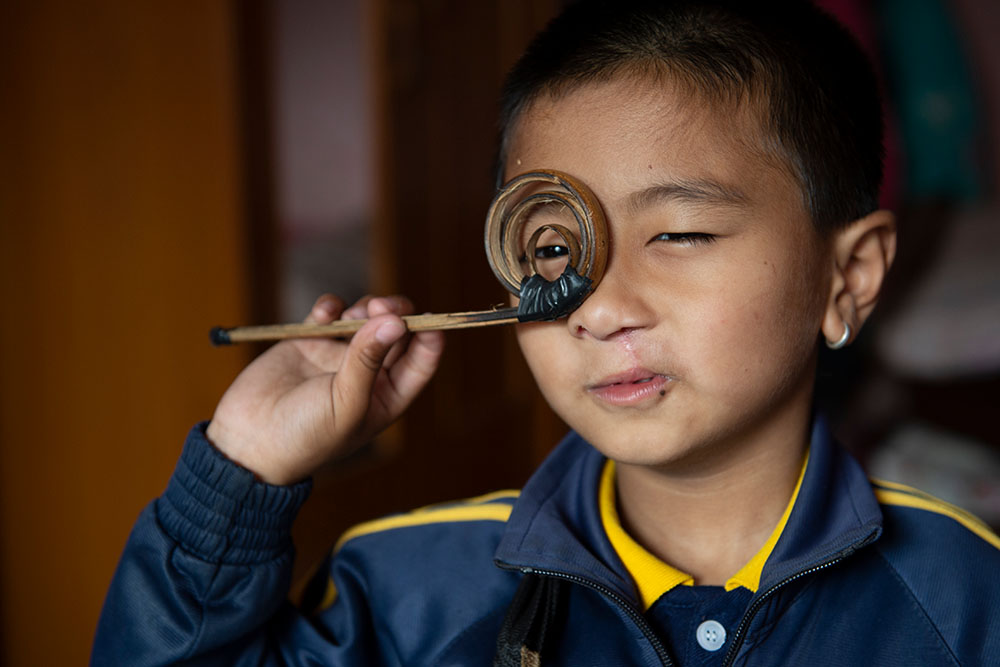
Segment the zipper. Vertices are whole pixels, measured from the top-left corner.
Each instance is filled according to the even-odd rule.
[[[603,585],[581,577],[556,571],[526,567],[515,568],[525,574],[533,574],[560,579],[584,586],[591,589],[608,598],[624,611],[640,630],[653,648],[664,667],[673,667],[673,662],[665,646],[643,615],[639,612],[631,602],[612,589]]]
[[[625,612],[650,643],[664,667],[673,667],[673,662],[665,646],[646,619],[631,602],[610,588],[579,576],[551,570],[510,566],[498,564],[505,569],[515,569],[525,574],[533,574],[555,578],[581,585],[595,591],[609,599]],[[745,638],[745,634],[754,617],[761,607],[772,595],[785,586],[804,577],[834,566],[876,539],[879,531],[874,531],[863,540],[842,551],[833,558],[810,568],[799,572],[779,582],[770,588],[755,601],[744,615],[733,636],[733,640],[722,663],[722,667],[731,667]]]
[[[797,580],[833,566],[848,557],[856,551],[874,541],[877,533],[873,532],[863,541],[846,549],[833,558],[810,568],[799,572],[779,582],[770,588],[754,602],[743,617],[733,636],[733,640],[722,663],[722,667],[730,667],[734,661],[737,654],[745,638],[745,634],[753,618],[762,606],[774,593],[788,584]]]

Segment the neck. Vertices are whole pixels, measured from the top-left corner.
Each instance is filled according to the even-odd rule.
[[[713,447],[714,455],[680,465],[654,467],[619,463],[617,467],[617,489],[618,507],[623,525],[632,537],[654,555],[672,566],[693,576],[696,585],[722,585],[758,552],[776,527],[791,497],[800,472],[809,438],[809,410],[763,427],[739,443]]]

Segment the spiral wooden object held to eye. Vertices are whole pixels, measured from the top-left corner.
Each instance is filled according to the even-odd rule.
[[[604,214],[595,196],[582,182],[566,174],[550,170],[540,170],[519,175],[504,185],[492,202],[486,219],[485,244],[488,261],[496,277],[508,291],[522,299],[520,307],[455,313],[403,316],[403,320],[410,331],[466,328],[555,319],[566,315],[578,306],[597,285],[603,276],[607,260],[608,236]],[[339,320],[329,324],[285,324],[211,329],[211,341],[216,345],[255,341],[269,341],[293,338],[344,337],[356,332],[367,320]],[[535,248],[541,234],[549,230],[560,236],[568,248],[569,260],[563,275],[553,282],[538,275],[535,257]],[[522,250],[523,227],[531,213],[538,207],[553,203],[566,207],[575,219],[579,236],[562,224],[544,224],[535,229]],[[526,262],[529,270],[525,271],[521,262]]]
[[[579,227],[580,242],[570,230],[561,225],[545,225],[560,235],[570,248],[570,264],[578,274],[589,279],[593,289],[602,278],[606,264],[608,239],[606,223],[603,212],[593,193],[581,181],[557,171],[541,170],[520,175],[509,181],[495,197],[487,215],[485,247],[488,260],[495,275],[508,291],[519,296],[525,274],[520,265],[522,251],[519,245],[519,234],[528,214],[537,206],[550,202],[561,204],[571,211]],[[536,272],[533,249],[542,228],[538,228],[530,241],[526,257],[532,273]],[[546,189],[529,194],[522,199],[517,199],[516,195],[541,184],[555,185],[559,189]]]

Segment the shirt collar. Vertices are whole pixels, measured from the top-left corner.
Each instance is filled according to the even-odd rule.
[[[526,484],[514,506],[494,558],[499,566],[512,569],[560,572],[610,589],[625,598],[638,600],[635,582],[611,543],[602,522],[598,492],[606,458],[573,432],[552,452]],[[817,415],[811,439],[808,465],[790,516],[761,572],[757,596],[783,580],[850,553],[877,538],[881,530],[881,512],[866,475],[854,459],[834,443],[823,418]]]
[[[608,539],[634,581],[644,609],[648,608],[665,593],[679,585],[693,586],[693,577],[660,560],[635,541],[622,527],[616,506],[615,473],[615,461],[609,460],[605,463],[601,476],[599,488],[599,505],[601,520]],[[763,568],[788,522],[803,480],[809,457],[807,452],[802,464],[797,481],[790,499],[778,523],[767,540],[758,552],[725,583],[725,590],[730,591],[742,586],[755,594],[758,589]]]

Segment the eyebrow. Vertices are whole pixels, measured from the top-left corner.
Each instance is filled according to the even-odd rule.
[[[650,206],[664,202],[677,201],[700,204],[741,207],[750,204],[750,198],[740,190],[714,181],[700,180],[685,180],[657,184],[632,193],[625,198],[626,210],[632,215]]]

